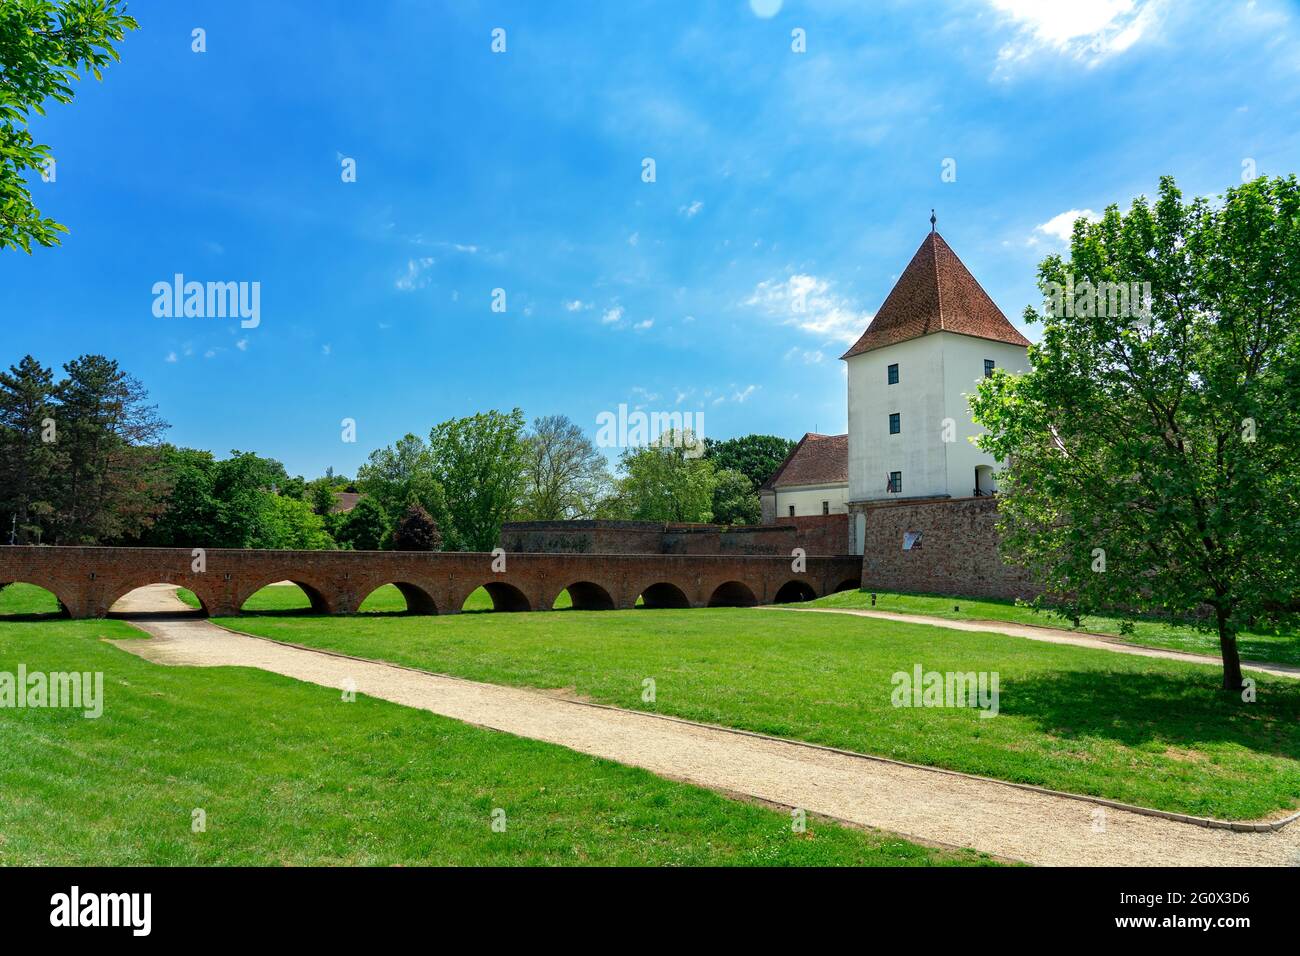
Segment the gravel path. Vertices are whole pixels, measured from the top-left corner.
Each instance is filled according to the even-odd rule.
[[[763,606],[761,610],[785,610],[806,613],[826,613],[843,614],[972,632],[990,632],[1050,643],[1065,644],[1139,656],[1199,663],[1221,668],[1222,660],[1214,656],[1133,644],[1120,639],[1041,626],[982,620],[976,621],[961,621],[925,615],[847,608],[803,608],[784,606]],[[1300,679],[1300,667],[1242,660],[1242,668],[1279,677]]]
[[[202,619],[152,619],[135,621],[153,640],[114,642],[118,647],[160,664],[187,666],[247,666],[330,687],[341,688],[516,735],[549,742],[726,793],[739,794],[932,843],[972,848],[1005,858],[1046,865],[1283,865],[1300,863],[1300,822],[1275,833],[1241,833],[1163,819],[972,777],[750,735],[657,716],[592,705],[535,692],[475,682],[301,648],[226,631]],[[160,588],[138,598],[133,611],[180,609],[173,592]]]

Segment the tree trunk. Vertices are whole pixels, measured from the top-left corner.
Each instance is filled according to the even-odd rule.
[[[1216,613],[1221,651],[1223,662],[1223,690],[1241,691],[1243,685],[1243,680],[1235,632],[1229,628],[1229,616],[1225,609],[1217,608]]]

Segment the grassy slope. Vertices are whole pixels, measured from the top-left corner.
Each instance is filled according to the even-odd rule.
[[[875,610],[926,615],[958,620],[989,620],[1075,630],[1068,619],[1006,601],[921,594],[877,592]],[[1110,635],[1137,644],[1219,656],[1218,634],[1166,622],[1148,619],[1133,621],[1134,633],[1126,635],[1121,632],[1122,617],[1090,616],[1082,619],[1079,631]],[[1256,661],[1300,665],[1300,634],[1286,632],[1279,634],[1243,634],[1238,637],[1242,658]],[[826,596],[803,605],[811,607],[872,608],[870,591],[846,591]]]
[[[0,670],[89,670],[105,672],[105,713],[96,721],[69,710],[0,709],[0,865],[237,864],[721,864],[896,865],[982,862],[978,855],[930,850],[884,835],[810,821],[807,835],[793,834],[787,814],[739,802],[620,765],[371,699],[345,703],[337,692],[250,669],[158,667],[101,642],[100,637],[139,638],[141,633],[116,621],[0,622]],[[0,603],[9,614],[32,603],[19,593],[5,592]],[[497,806],[507,813],[507,832],[493,833],[489,818]],[[191,833],[192,809],[207,811],[207,832]]]
[[[242,617],[221,622],[252,633],[495,683],[540,688],[567,688],[596,700],[1002,778],[1173,810],[1234,819],[1259,818],[1300,802],[1300,681],[1261,678],[1253,705],[1217,692],[1217,668],[1137,658],[1099,651],[860,618],[740,609],[646,611],[421,617]],[[999,671],[1002,714],[990,720],[964,709],[912,709],[891,707],[891,675],[917,664],[938,671]],[[375,596],[375,608],[400,608],[400,594],[386,588]],[[656,679],[657,702],[642,703],[642,680]]]

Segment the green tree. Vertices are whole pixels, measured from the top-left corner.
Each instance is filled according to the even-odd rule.
[[[547,521],[587,518],[594,514],[599,502],[608,492],[611,478],[606,460],[580,428],[567,417],[556,415],[537,418],[524,440],[524,463],[523,488],[518,517],[522,520]]]
[[[752,489],[757,489],[775,472],[795,446],[796,442],[775,436],[752,434],[721,441],[709,438],[705,438],[705,458],[712,462],[716,470],[730,469],[741,472],[749,479]]]
[[[52,372],[29,354],[6,373],[0,373],[0,521],[0,540],[27,543],[40,540],[43,522],[55,508],[51,500],[58,461],[55,444],[44,439],[51,437],[48,426],[56,414],[54,404],[55,386]]]
[[[256,543],[271,540],[276,532],[270,526],[280,520],[272,511],[273,490],[287,478],[286,472],[280,461],[233,449],[229,458],[217,462],[213,472],[213,496],[219,504],[211,532],[212,547],[242,548],[260,546]]]
[[[367,496],[359,499],[356,505],[351,511],[331,516],[335,523],[334,537],[342,545],[346,545],[356,550],[374,551],[383,548],[392,526],[392,521],[382,508],[373,498]]]
[[[394,445],[373,451],[357,472],[357,488],[364,494],[373,499],[388,516],[402,515],[409,504],[418,503],[436,515],[442,510],[442,491],[436,480],[433,461],[426,441],[409,432]]]
[[[448,550],[488,551],[497,545],[502,525],[516,509],[522,492],[525,465],[524,420],[522,411],[517,408],[508,414],[495,410],[441,423],[431,430],[429,444],[434,479],[443,496],[441,509],[429,509],[439,522]]]
[[[214,494],[215,458],[207,451],[165,445],[161,450],[161,463],[169,490],[164,511],[142,537],[142,544],[161,547],[213,547],[221,544],[214,535],[220,514],[220,503]]]
[[[322,550],[335,548],[334,542],[327,532],[322,518],[313,511],[308,503],[300,499],[277,494],[266,495],[261,512],[259,524],[250,546],[256,548],[305,550]]]
[[[1162,179],[1157,203],[1138,198],[1125,216],[1113,205],[1099,223],[1075,222],[1069,259],[1051,255],[1039,265],[1040,286],[1049,299],[1043,315],[1029,308],[1026,319],[1045,322],[1042,342],[1029,350],[1033,370],[1019,378],[1001,374],[985,380],[972,403],[976,420],[988,430],[979,445],[1007,464],[999,477],[1004,550],[1080,613],[1107,606],[1161,612],[1217,630],[1223,659],[1223,687],[1234,691],[1243,685],[1235,634],[1300,609],[1300,363],[1300,189],[1294,176],[1232,187],[1218,203],[1201,198],[1186,204],[1171,178]]]
[[[748,478],[742,473],[733,469],[720,469],[714,473],[715,482],[712,495],[712,520],[718,523],[732,525],[757,525],[761,519],[761,507],[756,491]]]
[[[79,544],[103,543],[140,534],[164,508],[167,489],[156,442],[167,425],[157,415],[142,385],[103,355],[84,355],[64,365],[67,377],[57,385],[56,448],[60,464],[55,485],[56,504],[53,519],[58,543]]]
[[[680,439],[677,432],[667,431],[650,445],[625,451],[620,458],[620,468],[624,474],[618,483],[617,495],[611,515],[633,520],[681,522],[708,522],[713,520],[712,505],[715,480],[713,464],[707,458],[691,456],[687,451],[696,444],[689,434]]]
[[[32,241],[44,246],[59,244],[58,234],[68,230],[52,219],[43,217],[34,202],[26,179],[28,173],[43,175],[51,158],[50,147],[36,143],[27,127],[32,114],[43,115],[46,100],[67,104],[75,97],[72,86],[85,72],[101,80],[103,67],[119,58],[114,44],[121,43],[127,30],[138,28],[135,20],[125,14],[126,4],[117,0],[5,0],[0,5],[0,248],[20,248],[30,254]]]

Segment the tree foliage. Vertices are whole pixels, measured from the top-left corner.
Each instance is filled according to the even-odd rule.
[[[710,522],[713,518],[714,465],[708,458],[690,456],[687,450],[695,445],[692,436],[679,437],[676,432],[664,432],[653,444],[625,451],[619,460],[623,476],[618,482],[616,495],[602,516],[639,520],[674,522]]]
[[[489,551],[497,545],[502,525],[515,511],[523,489],[523,475],[525,466],[524,419],[522,411],[516,408],[507,414],[496,410],[442,422],[431,429],[428,450],[435,483],[442,493],[439,510],[430,509],[437,518],[449,550],[468,551]]]
[[[757,525],[761,519],[761,507],[756,491],[748,478],[742,473],[733,469],[721,469],[714,473],[714,485],[712,493],[712,522],[730,525]]]
[[[120,0],[5,0],[0,5],[0,248],[19,248],[30,254],[33,241],[45,247],[59,244],[58,234],[67,229],[38,211],[27,182],[27,174],[43,175],[52,156],[49,146],[36,143],[27,127],[33,114],[43,115],[46,100],[69,104],[75,96],[72,84],[88,73],[100,81],[103,68],[119,58],[115,45],[122,41],[127,30],[137,29],[136,21],[125,14],[126,4]]]
[[[442,540],[437,523],[429,513],[418,503],[411,503],[398,521],[392,533],[392,549],[400,551],[436,551],[441,549]]]
[[[705,458],[711,461],[717,470],[729,469],[741,472],[750,481],[752,489],[757,489],[776,471],[797,443],[791,440],[770,435],[752,434],[724,440],[705,438]]]
[[[523,486],[518,516],[521,520],[548,521],[588,518],[595,514],[601,500],[608,493],[611,478],[606,460],[580,428],[564,415],[538,417],[524,440],[524,463]]]
[[[1139,198],[1125,215],[1112,205],[1099,223],[1076,222],[1068,260],[1052,255],[1039,266],[1040,287],[1055,300],[1043,315],[1029,308],[1026,319],[1045,323],[1042,342],[1031,348],[1032,371],[1018,378],[1000,374],[984,381],[973,403],[976,420],[988,430],[979,445],[1003,461],[1001,515],[1005,551],[1080,613],[1107,606],[1161,612],[1219,630],[1226,689],[1242,686],[1235,634],[1300,609],[1300,325],[1300,189],[1293,178],[1255,181],[1228,190],[1218,203],[1199,198],[1186,203],[1171,178],[1163,179],[1155,206]],[[1150,285],[1128,309],[1116,309],[1094,295],[1102,283]]]

